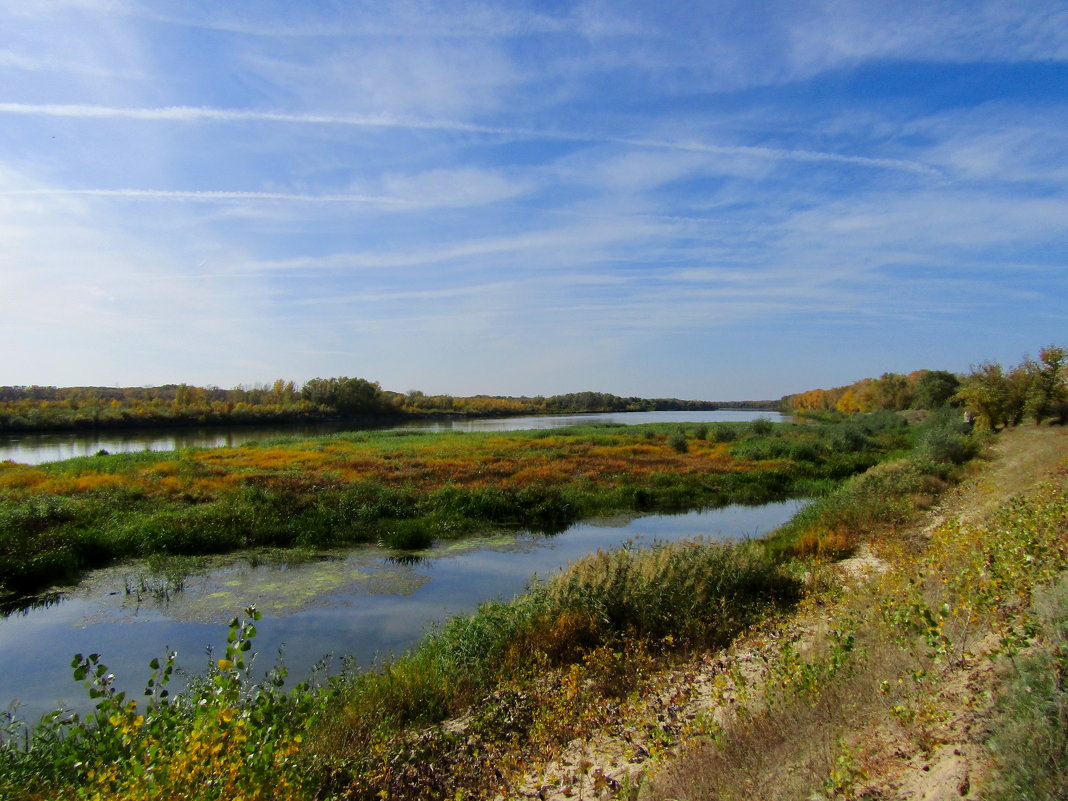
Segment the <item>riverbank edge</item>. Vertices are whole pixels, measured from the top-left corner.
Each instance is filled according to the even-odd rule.
[[[1066,691],[1056,689],[1058,670],[1063,672],[1068,608],[1068,429],[1030,426],[1002,432],[978,461],[930,507],[918,509],[907,523],[871,531],[850,558],[813,565],[805,598],[796,609],[768,618],[721,651],[699,653],[662,673],[633,705],[638,714],[569,743],[555,757],[527,772],[516,790],[496,797],[565,800],[574,798],[654,801],[732,799],[983,799],[991,801],[1052,797],[1065,786],[1066,768],[1059,756],[1068,743]]]
[[[0,425],[0,435],[104,431],[117,433],[126,432],[146,432],[203,428],[274,426],[317,424],[351,424],[354,428],[379,427],[415,421],[486,419],[504,419],[528,416],[558,417],[574,415],[620,413],[619,409],[604,408],[593,410],[484,410],[468,411],[426,410],[400,410],[370,414],[347,415],[323,411],[298,409],[245,415],[233,413],[200,413],[196,416],[180,415],[158,417],[130,416],[119,419],[85,419],[71,424],[59,423],[45,426],[12,424],[8,421]],[[772,401],[748,401],[726,402],[711,401],[696,411],[780,412],[779,403]],[[684,411],[669,406],[657,407],[654,402],[651,408],[636,411]]]

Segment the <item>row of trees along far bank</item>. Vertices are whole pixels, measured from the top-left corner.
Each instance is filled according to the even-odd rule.
[[[1061,423],[1068,422],[1068,355],[1064,348],[1051,345],[1041,349],[1037,360],[1027,356],[1016,366],[1006,368],[996,362],[983,362],[964,375],[938,370],[920,370],[907,374],[885,373],[878,378],[866,378],[849,385],[828,389],[817,389],[786,396],[780,402],[782,411],[803,414],[851,413],[876,411],[935,410],[950,404],[969,414],[979,428],[992,430],[1021,423],[1028,419],[1036,423],[1051,418]]]
[[[279,379],[270,384],[236,387],[231,389],[175,384],[152,387],[90,387],[0,386],[0,431],[23,431],[313,422],[337,419],[383,419],[445,415],[478,416],[510,416],[532,414],[669,410],[776,409],[776,401],[717,402],[671,399],[647,399],[592,392],[533,397],[428,395],[416,389],[403,394],[382,389],[378,383],[360,378],[313,378],[298,388],[295,382]]]

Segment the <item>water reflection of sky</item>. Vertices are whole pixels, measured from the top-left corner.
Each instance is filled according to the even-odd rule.
[[[189,562],[192,571],[178,579],[173,564],[162,575],[136,563],[97,571],[57,602],[0,619],[0,704],[19,698],[22,718],[35,718],[63,700],[82,704],[85,693],[69,678],[72,654],[99,652],[125,689],[137,695],[148,675],[147,662],[173,648],[180,652],[179,665],[196,672],[207,664],[206,647],[224,648],[227,621],[253,602],[265,612],[256,642],[259,670],[270,668],[284,644],[284,659],[292,677],[302,680],[325,654],[353,656],[361,667],[410,647],[431,627],[492,599],[506,600],[523,591],[535,574],[545,577],[592,551],[617,547],[632,538],[638,542],[667,541],[701,535],[723,539],[759,536],[786,521],[801,506],[799,500],[754,507],[732,506],[710,511],[611,519],[580,524],[553,538],[526,533],[442,544],[412,561],[390,560],[374,547],[354,548],[296,562],[244,556],[216,557]]]

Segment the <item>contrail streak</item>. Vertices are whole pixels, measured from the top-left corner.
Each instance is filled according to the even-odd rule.
[[[203,121],[234,122],[270,122],[309,125],[327,125],[369,128],[392,128],[465,132],[514,138],[621,144],[637,147],[753,157],[775,160],[842,163],[871,168],[901,171],[925,175],[941,175],[937,170],[927,165],[905,160],[864,157],[817,151],[731,145],[715,145],[698,142],[680,142],[531,129],[488,126],[457,121],[363,115],[299,114],[280,112],[181,106],[154,108],[132,108],[71,104],[42,104],[0,103],[0,114],[47,116],[74,118],[188,122]]]

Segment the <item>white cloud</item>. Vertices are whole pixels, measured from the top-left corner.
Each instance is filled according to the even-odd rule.
[[[986,0],[952,3],[873,3],[866,0],[784,0],[762,3],[724,1],[702,4],[615,3],[611,7],[621,38],[593,42],[591,48],[572,58],[565,54],[547,65],[555,77],[578,90],[588,77],[623,72],[667,95],[686,97],[698,93],[728,93],[751,88],[793,83],[879,61],[966,63],[1016,63],[1032,61],[1063,61],[1068,59],[1068,11],[1055,0],[1022,0],[1014,3]]]
[[[556,33],[570,28],[569,20],[518,8],[455,0],[446,5],[433,2],[394,1],[387,6],[371,2],[355,2],[322,7],[302,6],[296,14],[292,5],[284,2],[233,2],[221,7],[214,3],[198,6],[192,3],[140,3],[105,0],[47,0],[49,5],[82,7],[103,13],[118,14],[170,25],[206,29],[255,37],[328,40],[340,38],[367,39],[405,37],[425,39],[465,39],[506,37],[534,33]]]
[[[478,206],[512,199],[526,192],[531,186],[528,181],[511,179],[500,171],[472,168],[446,169],[442,168],[418,173],[386,173],[380,180],[383,194],[409,206],[420,208],[440,208]]]
[[[52,188],[46,189],[0,190],[0,194],[12,197],[39,196],[54,196],[110,198],[132,200],[187,201],[210,203],[230,201],[276,201],[300,203],[339,203],[343,204],[360,203],[393,206],[402,206],[412,202],[396,197],[353,194],[320,195],[276,192],[201,190],[117,189],[69,189]]]
[[[683,342],[693,364],[760,328],[771,344],[784,330],[829,340],[846,327],[910,326],[941,318],[962,332],[987,308],[1028,296],[1028,318],[1058,315],[1054,301],[1034,294],[1040,284],[1063,288],[1068,160],[1063,102],[1041,87],[1025,86],[1004,63],[1064,59],[1064,12],[1052,3],[883,4],[814,2],[673,4],[582,2],[548,13],[533,5],[413,2],[313,5],[276,2],[86,2],[28,4],[0,11],[0,24],[15,32],[0,54],[0,78],[7,78],[0,165],[0,293],[16,309],[0,323],[11,341],[44,343],[12,358],[30,381],[129,363],[140,380],[251,381],[271,376],[357,373],[407,388],[452,378],[455,387],[500,379],[544,392],[556,369],[573,380],[658,370]],[[951,106],[918,84],[885,101],[858,92],[893,61],[960,63],[996,59]],[[976,103],[988,71],[1018,88],[1019,99]]]
[[[851,3],[827,2],[819,3],[813,13],[799,16],[792,20],[790,62],[797,74],[811,75],[824,70],[879,59],[895,59],[907,61],[986,62],[1068,60],[1068,11],[1061,4],[1038,0],[1004,3],[997,0],[950,4],[872,4],[858,0]]]
[[[506,99],[518,79],[512,60],[494,41],[434,40],[415,44],[404,39],[385,38],[355,45],[327,42],[316,48],[283,56],[276,48],[247,43],[240,58],[243,69],[270,83],[274,92],[284,94],[290,107],[340,112],[354,110],[361,114],[415,115],[421,117],[463,117],[497,109]]]
[[[321,256],[250,260],[234,268],[245,272],[322,270],[341,271],[392,268],[409,268],[462,260],[470,264],[484,257],[509,256],[508,264],[517,264],[512,257],[523,254],[545,270],[563,269],[577,264],[595,262],[605,258],[605,248],[632,245],[666,230],[665,224],[656,225],[649,221],[622,221],[607,220],[600,223],[533,231],[511,235],[486,237],[456,242],[445,239],[432,246],[415,249],[347,252]],[[559,262],[551,257],[556,253],[563,258]],[[530,261],[523,261],[518,264],[527,265]]]
[[[493,314],[486,302],[505,295],[515,300],[518,309],[529,309],[529,299],[540,293],[553,298],[552,292],[580,287],[618,287],[631,282],[627,278],[601,274],[566,274],[562,275],[539,275],[535,277],[515,280],[506,280],[477,284],[461,284],[447,287],[407,289],[402,281],[395,290],[364,291],[354,294],[332,294],[303,298],[292,302],[298,306],[322,306],[355,305],[376,306],[387,303],[408,303],[412,302],[463,299],[473,300],[484,313]]]
[[[1068,141],[1063,133],[1068,123],[1068,108],[1047,107],[1037,113],[1017,103],[983,103],[977,107],[941,113],[909,122],[905,130],[908,135],[919,136],[933,143],[925,154],[927,159],[943,168],[946,174],[960,181],[975,182],[1029,182],[1062,188],[1068,185]]]
[[[1065,232],[1063,221],[1068,218],[1068,199],[1062,198],[977,196],[966,190],[950,191],[925,192],[914,195],[876,194],[866,198],[826,204],[817,209],[796,214],[789,223],[782,247],[789,247],[817,243],[822,250],[839,254],[836,259],[853,258],[860,252],[867,254],[866,261],[878,263],[884,260],[883,254],[905,253],[924,254],[933,259],[944,258],[950,248],[958,254],[957,259],[966,261],[984,248],[1020,243],[1034,245],[1050,240],[1063,241]]]

